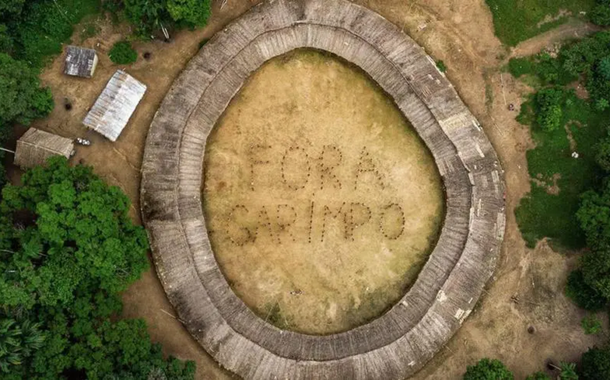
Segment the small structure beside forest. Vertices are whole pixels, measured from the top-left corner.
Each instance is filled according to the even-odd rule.
[[[95,50],[74,46],[68,46],[66,54],[64,72],[66,75],[75,76],[86,78],[92,78],[99,60]]]
[[[71,139],[63,137],[34,128],[30,128],[17,142],[14,163],[23,169],[27,169],[39,165],[44,165],[50,156],[60,155],[69,159],[74,151],[74,144]]]
[[[146,91],[147,87],[143,84],[122,70],[118,70],[109,81],[102,93],[98,98],[82,123],[87,127],[96,131],[112,141],[116,141],[128,122]]]

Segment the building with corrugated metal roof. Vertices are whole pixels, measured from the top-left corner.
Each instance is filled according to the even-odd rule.
[[[102,93],[98,98],[82,123],[89,128],[96,131],[112,141],[116,141],[128,122],[145,93],[147,88],[144,84],[140,82],[122,70],[118,70],[109,81]]]

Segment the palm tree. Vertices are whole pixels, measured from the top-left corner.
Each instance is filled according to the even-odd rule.
[[[21,357],[20,339],[21,331],[14,320],[9,319],[0,320],[0,370],[5,373],[9,371],[9,366],[21,364],[22,356]]]
[[[24,359],[32,355],[37,350],[43,346],[45,337],[43,333],[39,330],[40,325],[27,320],[19,323],[13,319],[2,319],[0,322],[0,371],[5,372],[9,371],[10,366],[16,365],[20,365]]]

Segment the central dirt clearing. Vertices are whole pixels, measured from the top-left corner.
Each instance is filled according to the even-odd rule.
[[[440,177],[429,151],[389,98],[360,70],[333,56],[311,50],[299,50],[270,61],[254,74],[230,105],[208,141],[205,166],[204,205],[212,245],[222,270],[237,295],[262,318],[279,327],[312,334],[326,334],[348,330],[378,316],[398,301],[413,282],[435,244],[443,217],[444,203]]]

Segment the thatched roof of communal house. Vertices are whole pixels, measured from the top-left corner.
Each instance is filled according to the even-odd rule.
[[[112,141],[116,141],[128,122],[145,93],[147,88],[144,84],[140,82],[122,70],[118,70],[109,81],[102,93],[98,98],[86,117],[83,122],[84,125],[96,131]]]
[[[66,75],[75,76],[86,78],[91,78],[95,71],[98,61],[96,50],[73,46],[68,46],[67,48],[65,61],[64,72]]]
[[[495,152],[480,125],[461,100],[453,87],[422,48],[399,28],[368,9],[344,0],[270,0],[259,4],[217,34],[193,59],[170,90],[152,122],[147,139],[142,168],[141,205],[143,218],[149,233],[156,269],[168,297],[191,334],[224,367],[246,379],[356,379],[379,380],[403,379],[414,374],[446,344],[473,309],[496,264],[505,230],[504,187],[503,172]],[[446,218],[438,242],[412,288],[385,314],[367,324],[342,333],[316,336],[281,330],[255,315],[233,291],[222,273],[209,241],[201,198],[202,175],[206,141],[216,122],[249,76],[265,62],[297,48],[313,48],[330,52],[358,66],[382,87],[414,127],[432,152],[446,189]]]
[[[74,144],[72,140],[57,135],[33,128],[30,128],[17,142],[14,164],[24,169],[31,168],[35,166],[44,164],[49,157],[59,155],[69,158],[74,149]]]

